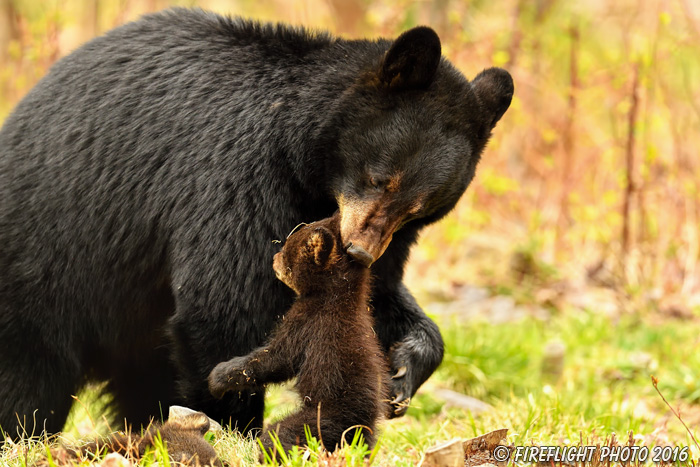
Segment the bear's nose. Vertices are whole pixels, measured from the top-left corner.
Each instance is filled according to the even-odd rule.
[[[374,261],[374,257],[370,254],[363,248],[359,246],[349,243],[347,247],[347,253],[355,260],[360,263],[369,268]]]

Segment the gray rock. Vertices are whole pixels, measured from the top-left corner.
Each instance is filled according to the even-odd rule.
[[[482,401],[462,393],[461,393],[447,389],[436,389],[431,393],[435,397],[441,399],[445,402],[445,407],[456,407],[472,413],[472,415],[476,415],[492,409],[492,406]]]

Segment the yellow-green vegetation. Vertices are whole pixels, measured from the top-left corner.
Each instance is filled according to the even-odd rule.
[[[620,439],[626,439],[632,430],[641,445],[688,445],[695,460],[700,454],[681,423],[675,418],[654,389],[650,376],[657,376],[661,392],[681,410],[681,415],[692,430],[700,421],[700,382],[696,376],[700,363],[700,353],[688,351],[700,345],[697,328],[684,321],[672,320],[651,324],[634,316],[605,317],[589,310],[553,316],[546,320],[530,318],[494,326],[483,321],[460,322],[456,317],[441,322],[447,349],[444,363],[436,374],[421,390],[404,418],[381,423],[382,434],[376,452],[370,453],[359,443],[346,447],[330,465],[364,465],[370,458],[376,466],[415,465],[425,450],[437,443],[455,437],[470,438],[500,428],[509,428],[509,442],[515,445],[541,445],[596,444],[615,434]],[[255,441],[243,439],[234,432],[208,436],[222,458],[234,465],[257,465],[258,449]],[[93,436],[90,419],[99,420],[104,405],[88,391],[79,397],[83,403],[76,406],[70,423],[68,440],[74,440],[76,435]],[[24,466],[26,461],[46,452],[44,443],[35,442],[5,446],[0,457],[0,466]],[[434,394],[439,387],[475,396],[491,405],[492,409],[476,415],[449,404]],[[268,423],[280,418],[298,402],[293,394],[283,387],[274,387],[268,399]],[[561,373],[548,371],[544,348],[553,339],[560,340],[565,349]],[[286,466],[320,465],[318,443],[312,443],[312,454],[300,450],[287,456]],[[141,465],[162,457],[157,448]]]
[[[426,23],[438,30],[445,55],[470,78],[487,66],[503,66],[512,73],[517,90],[510,110],[499,124],[472,184],[452,215],[426,230],[412,256],[405,278],[419,300],[440,324],[447,345],[444,364],[418,394],[405,418],[382,423],[379,448],[370,455],[358,442],[333,457],[299,451],[288,456],[286,465],[416,465],[425,449],[453,437],[471,437],[500,428],[509,428],[509,443],[551,445],[602,443],[614,434],[624,440],[632,431],[640,445],[687,445],[697,463],[700,449],[656,391],[650,376],[657,376],[659,389],[698,438],[700,422],[700,141],[700,3],[688,0],[599,0],[590,2],[505,0],[226,0],[176,1],[0,0],[0,121],[54,61],[93,36],[144,13],[177,4],[328,29],[348,37],[394,36],[402,29]],[[69,441],[109,430],[102,417],[106,401],[90,389],[79,396],[65,432]],[[222,458],[234,466],[256,465],[256,442],[229,432],[209,438]],[[46,440],[2,445],[0,466],[24,466],[47,450]],[[492,409],[474,415],[437,395],[444,388],[490,403]],[[288,390],[274,387],[268,399],[267,420],[278,419],[297,402]],[[167,464],[161,447],[142,466],[155,459]]]

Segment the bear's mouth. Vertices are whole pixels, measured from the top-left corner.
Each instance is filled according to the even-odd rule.
[[[348,199],[341,197],[339,201],[340,215],[341,213],[340,230],[342,243],[348,254],[356,261],[365,266],[369,267],[382,256],[392,240],[394,233],[398,228],[403,220],[403,216],[390,215],[389,205],[381,200]]]

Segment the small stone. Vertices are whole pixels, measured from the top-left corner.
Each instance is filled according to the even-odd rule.
[[[556,339],[548,342],[544,345],[543,357],[541,365],[541,369],[543,377],[551,381],[557,381],[563,373],[566,348],[565,344],[560,340]]]
[[[447,389],[434,389],[433,395],[444,401],[446,407],[456,407],[472,413],[472,415],[477,415],[492,409],[492,406],[480,400],[459,392]]]

